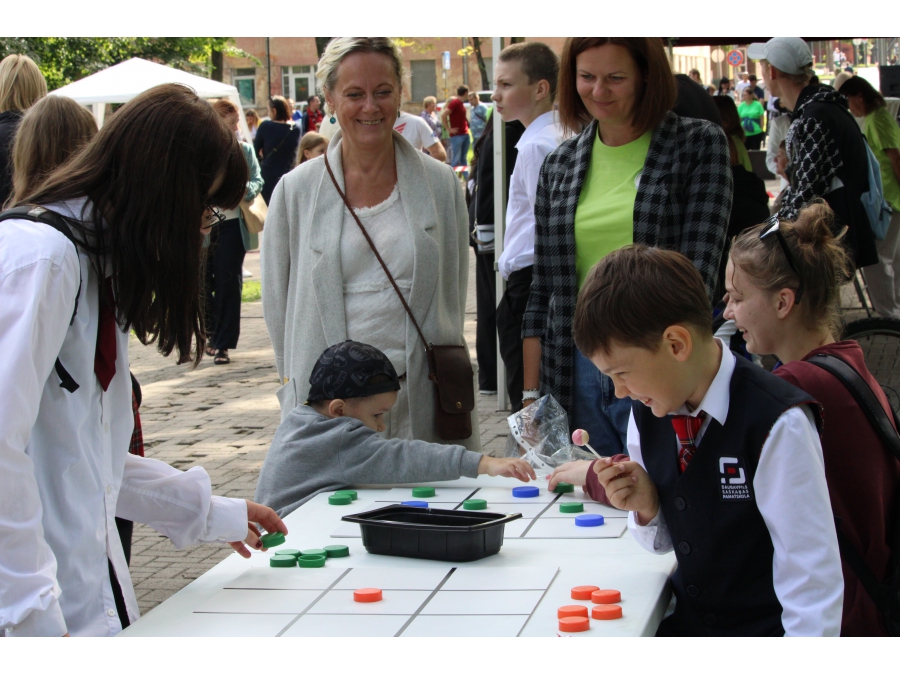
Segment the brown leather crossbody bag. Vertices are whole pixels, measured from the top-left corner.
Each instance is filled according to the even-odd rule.
[[[472,434],[471,414],[475,407],[474,384],[474,374],[468,353],[463,345],[435,345],[427,341],[407,302],[365,228],[338,184],[325,154],[326,169],[336,189],[382,267],[414,326],[426,350],[429,376],[435,387],[435,418],[437,435],[444,440],[462,440],[470,438]]]

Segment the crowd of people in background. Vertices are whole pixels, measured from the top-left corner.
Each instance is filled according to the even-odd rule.
[[[0,63],[0,199],[10,211],[0,218],[0,399],[0,624],[8,635],[114,635],[139,617],[127,565],[127,521],[147,522],[181,546],[208,540],[262,548],[261,530],[287,532],[280,516],[341,481],[438,480],[482,474],[535,478],[525,461],[482,458],[475,392],[460,413],[469,431],[450,436],[434,374],[434,345],[462,348],[471,246],[476,260],[478,390],[496,394],[498,345],[513,412],[551,394],[605,458],[560,466],[550,479],[582,486],[593,500],[629,511],[629,527],[642,546],[655,553],[676,552],[675,609],[661,624],[659,635],[884,635],[896,628],[848,553],[852,549],[878,580],[889,575],[900,468],[873,423],[839,379],[814,365],[822,354],[840,359],[871,388],[881,417],[894,416],[857,343],[842,339],[837,312],[841,285],[862,268],[877,312],[900,319],[900,128],[876,88],[847,72],[830,86],[818,83],[809,46],[800,38],[775,38],[747,49],[756,70],[706,88],[698,71],[676,77],[659,38],[567,38],[560,56],[539,41],[511,45],[496,55],[491,108],[461,84],[443,106],[427,96],[420,116],[404,112],[404,57],[391,38],[332,38],[316,67],[318,91],[301,106],[279,95],[269,98],[266,117],[246,111],[250,138],[241,138],[240,109],[228,100],[205,102],[187,87],[166,84],[144,92],[112,114],[101,129],[75,101],[47,95],[45,79],[31,59],[13,54]],[[228,364],[239,337],[243,255],[258,245],[244,210],[259,194],[268,206],[262,251],[264,316],[274,352],[282,419],[254,501],[218,498],[202,468],[183,473],[128,449],[140,447],[139,384],[129,373],[129,335],[182,362]],[[506,287],[498,304],[495,272],[494,114],[507,146],[507,203],[500,271]],[[889,221],[879,233],[864,197],[876,190],[867,171],[871,149]],[[766,142],[765,164],[782,182],[773,207],[752,159]],[[747,486],[725,495],[724,453],[736,456]],[[758,366],[760,355],[779,357],[774,375]],[[369,368],[349,374],[351,360]]]

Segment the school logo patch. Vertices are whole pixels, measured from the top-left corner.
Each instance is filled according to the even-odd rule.
[[[743,459],[738,457],[719,457],[719,475],[722,501],[729,501],[752,500],[752,495],[749,480]]]

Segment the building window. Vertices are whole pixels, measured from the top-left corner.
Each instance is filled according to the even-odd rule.
[[[256,68],[239,68],[234,70],[233,85],[237,88],[242,106],[248,107],[252,107],[256,105]]]
[[[306,102],[310,96],[316,93],[315,80],[315,65],[307,65],[303,66],[282,66],[283,87],[284,97],[293,99],[297,104]]]
[[[436,61],[433,59],[429,60],[411,60],[411,99],[412,101],[421,103],[426,96],[436,96],[437,92],[436,65]]]

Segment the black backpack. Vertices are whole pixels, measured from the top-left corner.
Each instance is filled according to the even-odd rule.
[[[891,554],[887,578],[879,580],[858,551],[841,531],[839,519],[836,519],[836,529],[841,556],[850,566],[883,616],[888,633],[892,636],[900,636],[900,499],[896,499],[887,534],[890,538]],[[841,359],[829,354],[816,354],[807,361],[833,374],[849,390],[892,455],[900,461],[900,437],[871,388],[854,368]],[[900,422],[892,409],[892,414],[896,428],[900,430]]]
[[[21,206],[0,212],[0,222],[7,220],[25,220],[43,223],[52,227],[64,235],[77,248],[76,241],[65,217],[57,213],[38,206]],[[57,357],[55,364],[55,369],[60,381],[60,386],[71,393],[77,390],[80,386],[68,372]],[[81,293],[83,281],[80,277],[74,312],[69,323],[71,327],[77,313],[78,303]]]

